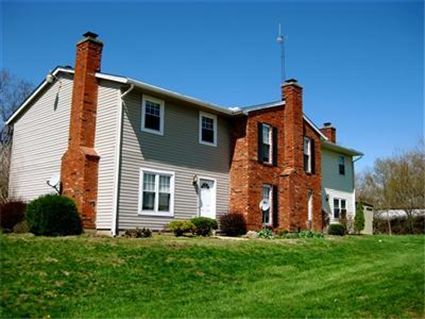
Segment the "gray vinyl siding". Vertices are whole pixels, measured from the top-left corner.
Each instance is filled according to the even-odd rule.
[[[351,156],[345,155],[345,175],[339,174],[338,157],[343,154],[322,148],[321,153],[322,181],[322,203],[323,209],[331,215],[330,221],[334,223],[333,214],[333,198],[346,199],[346,206],[348,215],[354,216],[355,212],[355,203],[354,180],[354,168],[352,158]]]
[[[126,97],[123,115],[123,135],[119,195],[119,215],[118,226],[120,230],[137,227],[148,227],[154,229],[162,229],[166,223],[173,219],[188,219],[198,214],[198,196],[192,183],[194,175],[213,178],[217,180],[216,209],[217,216],[228,212],[229,192],[230,138],[230,125],[228,120],[218,115],[218,123],[217,147],[199,144],[198,127],[199,109],[183,104],[175,104],[165,100],[164,136],[141,132],[141,116],[142,92],[135,90]],[[162,217],[138,215],[140,168],[148,168],[166,171],[170,171],[175,173],[174,217]]]
[[[67,148],[69,127],[70,109],[72,94],[72,81],[68,76],[60,78],[60,81],[56,81],[43,92],[26,110],[14,124],[14,129],[10,171],[9,190],[9,196],[27,201],[31,200],[43,194],[55,192],[45,182],[55,174],[60,173],[61,157]]]
[[[100,158],[98,176],[98,193],[96,223],[97,229],[111,229],[115,195],[116,152],[118,145],[118,118],[120,103],[120,88],[110,82],[101,81],[98,93],[98,106],[96,126],[95,148]]]
[[[338,157],[342,154],[325,149],[322,148],[321,156],[322,176],[322,187],[329,188],[346,192],[353,192],[354,188],[354,176],[352,158],[351,156],[344,155],[345,161],[345,175],[340,175],[338,167]]]
[[[61,164],[61,159],[68,146],[70,111],[72,99],[72,76],[62,74],[60,81],[56,81],[39,96],[14,123],[14,129],[11,160],[9,188],[10,197],[22,199],[28,201],[47,193],[54,193],[53,189],[46,184],[47,180],[55,174],[60,174]],[[114,192],[115,156],[117,141],[117,131],[119,99],[119,89],[111,83],[102,81],[99,87],[95,143],[95,148],[100,156],[98,181],[97,228],[110,229],[112,220],[113,200]]]

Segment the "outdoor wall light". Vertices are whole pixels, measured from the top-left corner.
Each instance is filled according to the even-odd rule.
[[[197,185],[198,181],[198,175],[194,174],[196,175],[193,175],[192,185],[193,183],[193,185]]]

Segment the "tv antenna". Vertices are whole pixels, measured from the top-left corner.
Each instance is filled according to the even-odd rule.
[[[285,53],[284,42],[285,38],[282,33],[282,28],[280,22],[279,24],[278,31],[278,35],[276,39],[276,40],[280,47],[281,53],[281,57],[280,55],[281,61],[281,83],[283,83],[285,81],[286,77],[286,66]]]

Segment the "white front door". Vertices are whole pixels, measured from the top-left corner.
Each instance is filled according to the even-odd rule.
[[[200,216],[207,217],[215,219],[216,217],[216,181],[208,179],[200,178],[199,183]]]

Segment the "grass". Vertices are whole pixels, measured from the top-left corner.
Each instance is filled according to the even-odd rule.
[[[335,318],[350,317],[424,317],[424,236],[359,236],[340,238],[286,240],[255,240],[237,241],[208,238],[178,238],[158,235],[151,239],[98,238],[85,236],[58,238],[34,237],[26,235],[0,235],[1,285],[1,304],[0,317],[119,317],[166,318],[173,317],[210,318],[247,317],[331,317]]]

